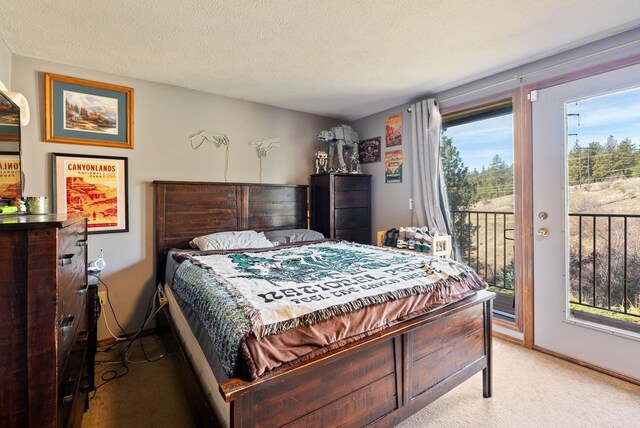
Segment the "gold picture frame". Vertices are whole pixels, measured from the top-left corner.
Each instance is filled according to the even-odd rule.
[[[133,149],[133,88],[49,73],[44,73],[45,101],[45,141],[53,143],[64,143]]]

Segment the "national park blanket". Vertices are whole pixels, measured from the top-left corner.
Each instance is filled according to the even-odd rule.
[[[421,293],[429,293],[440,287],[448,287],[452,281],[466,282],[470,290],[480,290],[486,285],[471,268],[452,260],[346,242],[324,241],[317,243],[282,247],[248,252],[184,253],[175,256],[182,263],[176,272],[172,288],[179,297],[194,308],[208,331],[228,374],[232,374],[237,363],[239,344],[249,333],[259,338],[284,332],[290,329],[323,321],[334,315],[350,313],[364,307]]]

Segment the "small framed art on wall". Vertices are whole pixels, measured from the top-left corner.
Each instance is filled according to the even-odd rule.
[[[52,153],[53,189],[53,209],[59,213],[81,213],[88,216],[88,234],[103,233],[128,232],[128,160],[124,157],[93,156]]]
[[[80,144],[133,149],[133,89],[121,86],[53,74],[45,73],[45,142]]]

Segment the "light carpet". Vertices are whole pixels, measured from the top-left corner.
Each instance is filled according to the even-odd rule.
[[[479,373],[446,395],[400,424],[400,428],[453,427],[640,427],[640,387],[538,352],[525,349],[509,343],[494,340],[494,373],[493,398],[487,399],[482,398],[482,380]],[[100,387],[83,419],[82,428],[107,427],[194,427],[194,422],[190,414],[187,400],[180,387],[179,376],[174,366],[173,355],[158,362],[141,364],[129,364],[130,374]],[[149,354],[157,355],[158,348],[152,348],[155,338],[145,338]],[[131,359],[141,357],[138,347]],[[104,372],[106,366],[100,366],[99,373]]]

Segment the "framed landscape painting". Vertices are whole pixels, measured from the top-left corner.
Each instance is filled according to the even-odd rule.
[[[105,233],[128,232],[128,165],[127,158],[121,157],[93,156],[52,153],[53,191],[53,207],[55,212],[64,213],[80,213],[88,216],[88,234]]]
[[[45,141],[50,142],[92,145],[133,149],[133,89],[125,87],[59,75],[45,73]]]

